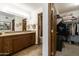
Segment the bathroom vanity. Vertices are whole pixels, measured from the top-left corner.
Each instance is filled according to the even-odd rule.
[[[9,55],[13,53],[17,52],[23,49],[35,44],[35,34],[36,36],[35,32],[31,31],[32,32],[17,32],[9,33],[5,33],[1,35],[0,36],[0,55]]]

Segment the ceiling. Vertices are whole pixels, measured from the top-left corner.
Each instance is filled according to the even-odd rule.
[[[60,12],[58,13],[70,12],[68,11],[78,10],[79,9],[79,5],[76,5],[72,3],[55,3],[55,5],[56,9]]]
[[[0,3],[0,11],[6,12],[11,14],[25,16],[23,17],[28,17],[31,13],[32,12],[37,9],[41,7],[42,7],[42,3]],[[2,6],[3,6],[3,7],[2,8]]]
[[[23,5],[27,6],[35,10],[36,9],[41,8],[43,3],[23,3]]]
[[[2,4],[4,3],[1,4],[0,2],[0,6],[4,6],[2,7],[0,7],[0,11],[4,11],[7,12],[12,13],[15,14],[13,13],[24,15],[30,14],[30,13],[39,8],[41,8],[44,3],[8,3]],[[78,10],[79,9],[79,5],[76,5],[72,3],[55,3],[55,5],[56,9],[60,12],[58,13],[70,12],[68,11]]]

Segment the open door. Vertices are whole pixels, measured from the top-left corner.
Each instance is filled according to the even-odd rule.
[[[55,4],[49,3],[48,6],[48,16],[49,20],[48,25],[49,29],[48,27],[49,32],[48,30],[49,33],[48,34],[49,39],[48,42],[49,40],[48,44],[48,48],[49,56],[52,55],[54,56],[56,53],[56,18],[55,14],[56,16],[56,11],[54,5]]]
[[[52,9],[51,13],[52,11],[51,18],[52,16],[51,21],[51,43],[52,51],[52,55],[55,55],[56,53],[56,36],[57,38],[56,34],[57,30],[56,32],[56,20],[54,15],[54,11]]]
[[[51,41],[52,45],[51,43],[52,51],[52,55],[55,55],[56,53],[56,40],[57,34],[56,36],[57,31],[56,18],[56,10],[54,4],[52,2],[51,6],[52,4],[51,9]]]
[[[43,13],[39,13],[38,16],[38,44],[42,44],[42,40],[43,32],[42,34],[43,30],[42,27],[43,29],[43,23],[42,25],[43,21],[42,23],[43,19]]]

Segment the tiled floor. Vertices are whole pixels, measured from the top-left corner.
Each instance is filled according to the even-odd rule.
[[[58,52],[57,51],[56,56],[79,56],[79,45],[74,45],[66,43],[65,44],[65,48],[62,49],[62,52]]]
[[[14,56],[42,56],[42,46],[40,45],[34,45],[32,46],[27,48],[13,55]]]
[[[14,56],[42,56],[42,46],[40,45],[35,45],[30,47],[29,47],[13,55]],[[62,52],[57,51],[56,56],[79,56],[79,45],[74,45],[66,43],[65,44],[65,48],[62,49]]]

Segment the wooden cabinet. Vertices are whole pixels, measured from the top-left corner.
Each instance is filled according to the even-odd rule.
[[[22,49],[35,44],[35,33],[27,33],[29,34],[25,33],[27,34],[20,34],[8,36],[0,37],[0,53],[4,53],[2,54],[6,55],[16,52],[20,50],[22,50]]]
[[[35,34],[33,33],[29,34],[28,35],[26,34],[20,35],[20,37],[17,36],[17,37],[18,38],[13,40],[13,43],[14,47],[13,45],[14,49],[14,53],[15,52],[22,49],[31,45],[34,45],[35,43]]]

